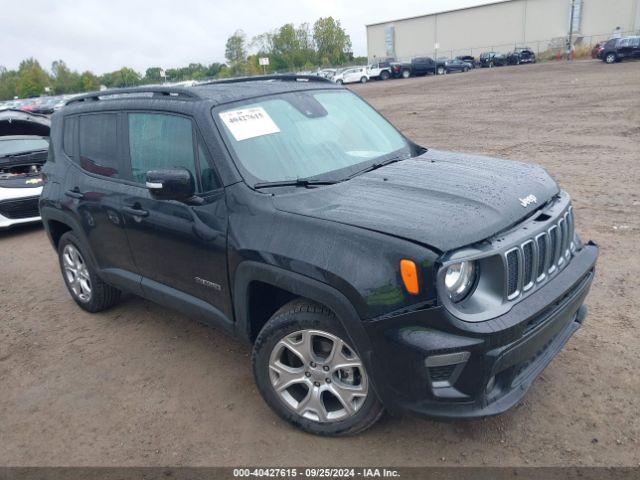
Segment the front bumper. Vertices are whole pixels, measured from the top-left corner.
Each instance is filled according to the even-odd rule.
[[[590,243],[576,253],[570,264],[538,291],[514,305],[508,313],[494,319],[475,323],[462,321],[452,316],[443,306],[408,312],[377,319],[364,323],[373,347],[369,369],[377,392],[386,407],[392,412],[447,419],[484,417],[502,413],[519,402],[535,379],[562,348],[571,336],[581,325],[586,315],[586,308],[583,304],[593,279],[598,252],[598,247]]]
[[[24,223],[37,222],[41,220],[38,205],[38,200],[42,191],[42,187],[28,188],[6,188],[0,187],[0,229],[7,228],[11,226]]]

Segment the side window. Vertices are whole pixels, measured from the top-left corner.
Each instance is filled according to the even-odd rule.
[[[74,142],[76,125],[77,121],[77,117],[70,116],[64,118],[63,123],[63,149],[65,153],[68,157],[73,159],[75,154],[75,147]]]
[[[89,172],[109,177],[117,178],[121,177],[118,149],[118,140],[117,131],[118,115],[114,113],[100,113],[79,116],[79,147],[80,167]]]
[[[200,174],[202,186],[202,191],[207,192],[220,188],[220,183],[219,183],[215,172],[208,161],[206,151],[201,141],[198,141],[198,157],[200,169]]]
[[[178,116],[165,114],[147,113],[129,113],[128,117],[129,135],[129,145],[132,175],[133,180],[144,184],[147,171],[157,169],[183,167],[189,170],[197,180],[196,162],[193,141],[192,120]]]

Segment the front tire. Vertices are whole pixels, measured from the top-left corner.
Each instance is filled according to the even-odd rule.
[[[410,77],[411,74],[409,70],[403,70],[401,74],[402,78],[406,79]]]
[[[437,74],[439,75],[443,75],[447,72],[446,71],[444,67],[438,67],[437,70]]]
[[[383,413],[383,408],[374,391],[362,361],[335,315],[322,305],[300,299],[288,303],[276,312],[262,329],[255,342],[252,358],[254,376],[259,390],[268,405],[283,419],[306,432],[327,436],[351,435],[361,432],[375,424]]]
[[[616,62],[617,58],[616,54],[614,53],[608,53],[605,57],[604,61],[608,64],[612,64]]]
[[[89,312],[94,313],[107,309],[116,303],[122,294],[119,290],[103,282],[98,276],[95,268],[91,262],[87,253],[75,235],[71,232],[66,232],[60,239],[58,245],[59,262],[64,281],[70,294],[76,303],[83,309]]]
[[[334,82],[338,85],[343,85],[343,80],[339,79]]]

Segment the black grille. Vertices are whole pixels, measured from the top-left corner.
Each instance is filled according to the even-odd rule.
[[[518,280],[519,260],[518,255],[516,250],[512,250],[506,255],[507,265],[507,270],[508,278],[507,295],[510,296],[516,293],[518,288]]]
[[[554,266],[557,258],[558,233],[558,228],[555,226],[549,230],[550,242],[550,258],[551,256],[550,269]]]
[[[21,219],[39,216],[38,197],[29,197],[18,199],[0,202],[0,214],[10,219]]]
[[[569,239],[568,244],[570,249],[573,250],[572,247],[573,239],[575,234],[574,225],[574,221],[573,210],[574,209],[570,208],[567,216],[567,220],[569,235]]]
[[[571,255],[575,250],[575,245],[572,245],[574,224],[571,206],[558,216],[548,228],[536,236],[522,239],[521,247],[513,246],[503,254],[506,300],[514,300],[521,295],[530,291],[536,283],[544,282],[546,276],[552,276],[558,270],[562,269],[571,259]],[[546,221],[551,220],[551,216],[545,214],[543,218],[537,221]]]
[[[543,234],[538,237],[537,241],[538,251],[538,276],[542,275],[546,269],[546,262],[547,244],[546,240],[547,234]]]
[[[523,285],[526,286],[533,282],[533,242],[528,242],[523,245]]]
[[[433,367],[428,367],[430,377],[432,382],[443,381],[447,381],[451,376],[454,370],[457,366],[457,364],[451,364],[453,365],[448,365]]]

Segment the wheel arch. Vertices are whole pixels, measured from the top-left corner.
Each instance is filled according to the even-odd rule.
[[[85,247],[89,245],[83,229],[72,216],[65,212],[48,207],[41,207],[41,213],[43,224],[53,248],[57,251],[60,238],[66,233],[70,231],[82,242]],[[97,265],[93,253],[89,248],[85,248],[86,251],[94,265]]]
[[[270,317],[280,306],[275,303],[286,303],[297,296],[319,303],[333,311],[362,357],[367,357],[371,349],[370,343],[360,319],[354,307],[341,292],[326,284],[301,274],[293,272],[271,265],[248,260],[241,263],[235,271],[234,286],[234,311],[236,320],[235,324],[236,334],[242,339],[252,343],[262,327]],[[260,293],[270,292],[281,295],[282,301],[273,303],[261,311],[254,304],[261,299],[256,296],[256,287]]]

